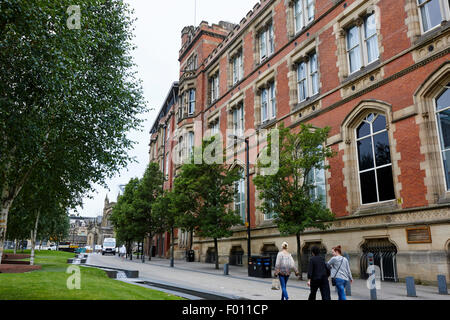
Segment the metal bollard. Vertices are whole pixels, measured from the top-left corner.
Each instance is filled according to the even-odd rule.
[[[412,277],[406,277],[405,279],[406,283],[407,295],[409,297],[417,297],[416,292],[414,278]]]
[[[438,286],[439,294],[446,295],[448,295],[448,290],[447,286],[446,279],[445,275],[438,275],[437,278],[438,282]]]
[[[368,282],[369,280],[371,282],[370,287],[370,299],[373,300],[377,300],[376,283],[376,276],[374,262],[374,256],[372,253],[368,253],[367,257],[369,266],[368,270],[370,270],[369,278]]]
[[[229,264],[224,264],[224,275],[229,275]]]

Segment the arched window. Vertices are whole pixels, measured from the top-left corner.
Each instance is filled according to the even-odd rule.
[[[393,180],[391,156],[388,133],[386,127],[386,116],[375,113],[370,113],[360,124],[356,129],[357,150],[360,188],[361,192],[361,203],[366,204],[382,202],[395,199]]]
[[[446,187],[448,192],[450,189],[450,82],[446,88],[435,100],[437,123],[438,134],[440,142],[440,150],[443,162],[444,176],[446,180]]]
[[[241,215],[242,222],[246,223],[244,222],[246,221],[245,208],[246,210],[245,203],[245,181],[244,170],[240,167],[239,173],[241,177],[240,180],[236,181],[235,184],[235,202],[234,200],[235,211],[240,217]]]

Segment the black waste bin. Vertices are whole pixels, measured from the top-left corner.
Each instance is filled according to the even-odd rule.
[[[264,278],[271,278],[272,276],[272,258],[270,257],[262,257],[261,262],[261,277]]]
[[[248,266],[248,276],[253,277],[257,277],[257,262],[256,264],[257,257],[249,257]]]
[[[272,277],[271,273],[272,269],[271,264],[271,257],[255,256],[254,256],[249,259],[248,270],[248,276],[252,277],[265,278],[270,278]]]
[[[187,262],[194,262],[195,260],[195,251],[193,250],[189,250],[187,253],[186,258],[187,256]]]

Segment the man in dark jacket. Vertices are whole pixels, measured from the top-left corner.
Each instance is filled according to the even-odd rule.
[[[309,261],[308,274],[308,284],[311,288],[311,292],[308,300],[316,300],[316,293],[319,288],[323,300],[331,300],[330,294],[330,290],[328,278],[330,275],[330,271],[327,266],[325,262],[324,258],[319,255],[320,252],[318,247],[314,246],[311,250],[313,255]]]

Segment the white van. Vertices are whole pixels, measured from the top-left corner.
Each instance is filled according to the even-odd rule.
[[[103,244],[102,251],[102,255],[104,255],[108,253],[111,254],[115,255],[116,253],[116,239],[114,238],[105,238]]]

